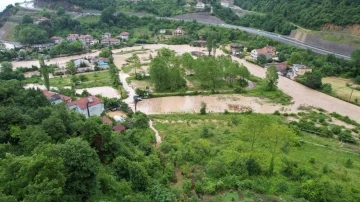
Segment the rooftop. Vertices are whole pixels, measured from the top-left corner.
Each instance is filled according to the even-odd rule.
[[[121,132],[126,130],[126,128],[121,124],[116,125],[118,126],[113,127],[114,132],[115,131],[117,131]]]
[[[69,106],[73,106],[76,105],[81,109],[86,109],[87,107],[87,103],[89,103],[88,105],[89,107],[97,105],[102,103],[104,102],[100,99],[94,96],[87,96],[89,97],[82,98],[78,100],[68,103]]]

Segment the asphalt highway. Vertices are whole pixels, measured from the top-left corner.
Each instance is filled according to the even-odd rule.
[[[257,29],[247,27],[231,25],[229,24],[221,24],[205,22],[197,21],[197,22],[201,23],[215,26],[219,26],[231,29],[239,29],[239,30],[247,32],[251,34],[262,36],[288,44],[301,48],[305,49],[309,49],[316,53],[324,55],[330,54],[334,54],[335,56],[343,58],[348,60],[352,59],[348,55],[344,55],[330,51],[314,46],[297,41],[287,36],[282,35]],[[178,20],[182,20],[182,19],[168,17],[166,18],[160,18],[158,19]],[[190,20],[183,20],[185,21],[192,21]]]

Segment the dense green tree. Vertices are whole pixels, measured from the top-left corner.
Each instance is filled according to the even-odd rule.
[[[303,84],[311,88],[316,89],[320,89],[322,85],[322,75],[321,73],[317,71],[312,71],[314,72],[306,72],[303,77]]]
[[[267,63],[267,59],[265,55],[262,54],[258,56],[257,59],[257,63],[261,66],[265,65]]]
[[[22,18],[21,23],[24,24],[33,24],[33,19],[28,15],[24,15]]]
[[[62,158],[65,171],[64,173],[67,177],[65,185],[65,190],[68,195],[67,198],[77,201],[85,201],[98,193],[97,180],[96,176],[100,165],[100,163],[95,150],[91,148],[89,144],[85,141],[79,138],[68,139],[64,144],[58,146],[59,153]]]
[[[0,159],[0,192],[4,195],[11,197],[17,201],[43,201],[48,202],[60,200],[62,196],[66,178],[62,172],[64,168],[62,163],[62,159],[58,157],[50,158],[44,155],[40,154],[29,156],[16,156],[12,154],[7,154],[6,158]]]
[[[68,74],[75,75],[77,70],[77,69],[73,60],[70,60],[70,61],[66,63],[66,71]]]
[[[48,35],[47,35],[46,31],[37,25],[33,24],[29,24],[27,25],[19,25],[16,27],[15,38],[21,43],[25,45],[41,44],[49,41]]]
[[[273,90],[277,88],[278,78],[279,80],[279,75],[278,75],[276,67],[273,65],[271,65],[271,66],[267,68],[265,80],[267,89],[269,90]]]
[[[39,71],[40,71],[42,75],[44,80],[44,84],[47,90],[50,90],[50,86],[49,71],[49,67],[45,64],[44,59],[42,56],[39,59],[40,67]]]

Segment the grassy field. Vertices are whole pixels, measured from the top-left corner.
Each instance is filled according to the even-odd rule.
[[[172,114],[170,115],[152,115],[151,118],[163,139],[160,149],[168,163],[181,170],[181,174],[176,174],[176,186],[185,191],[185,184],[190,178],[193,185],[189,193],[196,192],[212,201],[322,201],[358,201],[360,197],[358,183],[360,179],[360,163],[359,154],[352,154],[336,150],[344,146],[332,139],[324,138],[301,132],[296,132],[281,116],[252,114],[209,114],[205,115],[189,114]],[[251,173],[252,169],[247,171],[249,158],[256,160],[260,170],[258,174]],[[273,161],[273,175],[268,175],[273,151],[277,151]],[[257,124],[260,133],[252,133],[251,124]],[[282,139],[275,135],[280,133],[286,134]],[[271,129],[264,125],[272,125],[276,128]],[[253,137],[257,137],[252,145]],[[302,141],[312,142],[310,144]],[[275,133],[270,132],[274,129]]]
[[[18,23],[10,22],[6,22],[4,26],[0,28],[0,36],[1,36],[0,38],[3,40],[11,41],[15,41],[15,28],[17,24],[18,26]]]
[[[324,83],[328,83],[332,85],[333,93],[336,96],[340,97],[340,98],[345,100],[349,100],[352,90],[353,89],[349,86],[347,86],[347,83],[353,86],[354,87],[358,86],[349,79],[340,78],[334,77],[325,77],[327,78],[323,78],[322,82]],[[356,90],[354,90],[351,97],[351,102],[356,102],[356,98],[358,100],[358,104],[360,104],[360,91]]]
[[[83,16],[77,19],[81,24],[84,23],[95,23],[99,21],[100,20],[100,16],[94,15],[85,15],[87,16]]]
[[[84,73],[88,79],[88,81],[82,82],[79,84],[75,86],[78,88],[87,88],[103,86],[112,86],[109,72],[107,71],[100,71],[102,72],[98,72]],[[60,78],[62,77],[51,78],[50,81],[50,86],[55,87],[62,88],[67,86],[71,86],[71,76],[67,76],[67,77]],[[39,77],[34,77],[36,78],[30,78],[25,80],[24,83],[32,83],[43,84],[43,80]],[[75,75],[79,77],[80,74]]]

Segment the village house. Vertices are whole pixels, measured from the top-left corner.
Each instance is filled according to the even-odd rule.
[[[173,34],[171,35],[176,36],[182,36],[186,35],[186,32],[181,28],[183,27],[179,27],[171,33]]]
[[[87,118],[91,116],[101,116],[105,109],[104,108],[104,102],[100,99],[94,96],[87,96],[89,97],[82,98],[78,100],[74,101],[68,103],[68,108],[69,110],[73,110],[80,114],[84,115]]]
[[[266,63],[265,68],[268,68],[273,65],[276,68],[278,75],[285,76],[287,75],[289,69],[287,63],[285,62],[281,63],[277,63],[267,64]]]
[[[78,39],[79,39],[80,43],[81,41],[83,45],[90,45],[92,40],[93,40],[93,37],[90,35],[80,35]]]
[[[94,39],[90,41],[90,45],[98,44],[99,42],[99,40],[95,39]]]
[[[160,29],[159,32],[161,34],[166,34],[166,29]]]
[[[126,128],[121,124],[116,125],[118,126],[113,127],[113,130],[118,132],[122,132],[126,130]]]
[[[58,44],[62,42],[63,40],[63,38],[58,36],[54,36],[50,38],[50,39],[53,43]]]
[[[111,119],[104,115],[103,117],[102,115],[102,118],[103,122],[104,122],[110,125],[113,125],[113,121]]]
[[[231,54],[235,56],[238,55],[243,51],[244,47],[244,46],[240,44],[239,44],[234,43],[230,44],[230,50]]]
[[[107,39],[111,38],[111,33],[107,32],[102,35],[102,39]]]
[[[311,68],[305,65],[301,64],[293,64],[292,69],[294,76],[295,77],[303,75],[307,72],[311,72],[312,70]]]
[[[67,96],[66,96],[56,93],[45,90],[42,90],[42,92],[45,96],[50,102],[52,104],[67,103],[71,101],[71,98]]]
[[[199,3],[198,1],[195,7],[196,9],[201,10],[205,9],[205,4],[203,2],[199,1]]]
[[[251,57],[255,60],[257,60],[258,56],[263,55],[265,55],[267,59],[267,60],[271,59],[276,56],[276,48],[271,46],[267,46],[261,49],[255,49],[251,51]]]
[[[234,4],[234,0],[221,0],[221,6],[226,7],[232,7]]]
[[[122,32],[120,35],[120,39],[124,40],[128,40],[129,38],[129,33],[127,32]]]
[[[115,38],[106,38],[108,39],[104,39],[100,42],[103,44],[107,46],[117,45],[120,44],[120,40]]]
[[[69,34],[67,38],[68,41],[74,41],[78,39],[79,38],[79,34]]]
[[[44,50],[50,51],[51,47],[55,46],[54,45],[54,43],[48,43],[44,44],[35,44],[31,45],[31,48],[36,50],[41,53],[41,52],[46,51]]]

